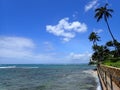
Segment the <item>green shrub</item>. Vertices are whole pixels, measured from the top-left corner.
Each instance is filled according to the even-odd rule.
[[[102,62],[102,64],[110,66],[116,67],[120,68],[120,60],[118,59],[109,59],[111,60],[106,60]]]

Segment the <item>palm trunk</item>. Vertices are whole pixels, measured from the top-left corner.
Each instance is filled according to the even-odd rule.
[[[118,54],[118,56],[120,56],[119,49],[119,47],[115,45],[116,40],[113,35],[110,29],[107,19],[105,20],[110,34],[113,40],[114,45],[116,50]]]
[[[110,29],[107,19],[105,20],[108,28],[110,34],[114,42],[115,40],[115,39]]]

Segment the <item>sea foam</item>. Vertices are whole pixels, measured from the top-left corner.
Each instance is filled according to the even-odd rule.
[[[97,75],[97,71],[90,70],[86,70],[82,72],[92,75],[96,80],[97,84],[97,90],[102,90],[100,84],[99,79]]]

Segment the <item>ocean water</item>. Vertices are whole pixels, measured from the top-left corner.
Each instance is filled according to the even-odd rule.
[[[31,64],[17,64],[19,65],[13,64],[6,64],[2,65],[4,64],[0,65],[0,90],[95,90],[97,89],[97,85],[96,78],[90,74],[84,72],[87,71],[91,70],[95,67],[82,64],[84,65],[49,65]]]

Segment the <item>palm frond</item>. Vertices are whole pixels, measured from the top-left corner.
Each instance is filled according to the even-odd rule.
[[[104,7],[107,7],[108,5],[108,3],[106,3]]]
[[[108,18],[113,16],[108,12],[106,12],[106,17],[108,17]]]
[[[99,16],[100,16],[101,13],[99,12],[97,12],[94,17],[97,18]]]
[[[115,12],[111,9],[107,9],[108,12]]]
[[[99,17],[98,15],[97,22],[101,21],[99,20],[102,19],[103,15],[103,14],[102,12]]]
[[[96,11],[94,12],[100,11],[102,9],[98,8],[94,10]]]
[[[96,12],[94,17],[97,19],[97,22],[100,21],[100,18],[101,20],[104,14],[104,18],[106,22],[107,18],[112,17],[111,12],[113,12],[113,10],[111,9],[107,9],[108,4],[106,3],[104,7],[102,7],[95,9],[95,13]]]

